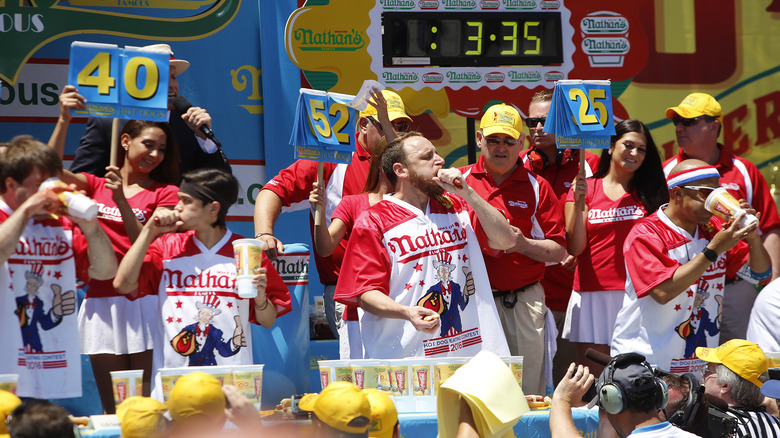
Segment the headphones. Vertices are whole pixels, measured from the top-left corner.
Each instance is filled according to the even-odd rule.
[[[528,153],[527,156],[533,168],[540,171],[546,169],[550,164],[549,160],[544,152],[540,151],[535,148],[531,148]],[[560,148],[557,150],[555,164],[564,165],[577,159],[575,156],[575,149],[567,148]]]
[[[681,376],[688,384],[689,390],[687,402],[683,410],[673,413],[668,419],[669,422],[685,430],[690,432],[693,426],[694,421],[701,406],[705,388],[699,382],[698,378],[693,373],[686,373]]]
[[[615,356],[607,365],[603,373],[604,379],[603,384],[598,389],[599,400],[597,404],[609,414],[615,415],[624,412],[628,407],[628,401],[626,395],[628,392],[621,384],[613,380],[615,369],[630,364],[636,364],[645,367],[655,383],[656,407],[659,410],[665,408],[668,402],[668,389],[666,384],[660,379],[656,377],[651,367],[644,356],[636,353],[627,353]]]

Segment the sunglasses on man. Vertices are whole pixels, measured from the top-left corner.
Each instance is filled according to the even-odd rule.
[[[409,122],[405,120],[401,120],[399,121],[391,121],[394,131],[399,132],[407,132],[410,130],[411,126]],[[373,118],[373,116],[369,116],[368,119],[375,125],[376,129],[382,131],[382,127],[380,122]]]
[[[703,119],[709,121],[714,120],[717,118],[703,115],[698,117],[690,118],[682,118],[678,117],[671,120],[675,127],[681,124],[685,127],[689,127],[695,125],[698,121]]]
[[[544,125],[546,121],[546,117],[529,117],[525,119],[526,126],[529,128],[536,128],[540,122],[543,126]]]

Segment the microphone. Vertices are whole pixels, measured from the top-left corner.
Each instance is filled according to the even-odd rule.
[[[217,147],[217,149],[226,165],[229,165],[227,158],[223,152],[221,144],[217,139],[215,135],[211,129],[204,124],[199,127],[200,131],[209,139],[214,142]],[[188,100],[188,99],[182,96],[177,96],[172,103],[174,107],[179,113],[184,114],[193,106]]]
[[[598,364],[606,367],[612,359],[612,357],[608,355],[591,348],[588,348],[585,353],[585,357]]]

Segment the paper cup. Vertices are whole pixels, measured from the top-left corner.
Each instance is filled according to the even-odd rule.
[[[18,374],[0,374],[0,390],[4,390],[16,394],[17,383],[19,376]]]
[[[318,360],[318,364],[320,377],[321,389],[325,389],[331,382],[336,380],[334,376],[336,363],[342,363],[345,361],[333,360]]]
[[[438,391],[442,383],[455,373],[461,366],[468,362],[469,358],[446,357],[448,358],[445,358],[436,359],[434,365],[434,391]]]
[[[207,366],[187,367],[188,371],[184,374],[187,374],[198,371],[206,373],[211,375],[219,380],[221,385],[234,385],[233,374],[232,374],[234,366],[230,366],[226,365],[221,366],[217,365],[218,366]]]
[[[370,389],[368,388],[378,389],[379,385],[380,364],[380,360],[350,360],[349,364],[352,369],[353,375],[353,383],[361,389]]]
[[[353,374],[352,369],[347,360],[334,360],[330,361],[332,368],[332,381],[347,381],[353,383]]]
[[[409,359],[395,359],[386,361],[388,365],[388,373],[392,394],[397,397],[402,396],[409,396],[409,378],[410,374],[409,369]]]
[[[254,403],[256,408],[259,410],[261,402],[262,392],[263,372],[264,364],[254,364],[252,365],[243,365],[233,366],[232,370],[233,384],[243,395]]]
[[[168,402],[167,401],[174,386],[176,381],[182,376],[187,374],[191,372],[189,367],[179,367],[175,368],[161,368],[160,371],[164,402]]]
[[[768,352],[764,354],[767,356],[768,367],[771,368],[779,368],[780,370],[780,352]]]
[[[378,388],[381,391],[387,394],[392,396],[392,385],[389,365],[389,361],[383,359],[376,368]]]
[[[727,221],[732,217],[745,210],[740,207],[738,202],[726,189],[721,187],[712,191],[705,201],[705,208],[715,215]],[[759,220],[753,214],[747,214],[738,225],[739,228],[743,228]]]
[[[516,380],[519,385],[522,386],[523,364],[523,356],[512,356],[510,357],[502,357],[502,360],[507,364]]]
[[[111,371],[110,374],[112,381],[112,385],[115,404],[117,407],[127,398],[138,395],[142,395],[143,375],[143,370],[124,370],[120,371]]]
[[[235,263],[236,265],[236,286],[239,298],[253,298],[257,296],[257,291],[253,286],[251,281],[257,271],[262,265],[262,257],[264,246],[262,241],[255,239],[237,239],[233,243]]]
[[[434,375],[433,364],[436,359],[416,358],[410,358],[410,367],[408,379],[411,381],[410,389],[413,396],[429,396],[433,395],[433,373]]]

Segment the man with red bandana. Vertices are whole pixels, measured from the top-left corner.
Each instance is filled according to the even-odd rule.
[[[673,122],[680,153],[664,162],[664,171],[668,175],[672,168],[680,162],[690,158],[699,159],[716,168],[720,176],[720,186],[725,188],[737,199],[743,199],[761,214],[759,225],[759,233],[772,261],[772,280],[780,276],[780,216],[766,180],[755,165],[747,160],[736,156],[718,140],[722,125],[722,106],[711,96],[705,93],[691,93],[678,106],[667,108],[665,116]],[[721,343],[733,339],[745,339],[750,313],[757,295],[753,285],[732,274],[726,278],[726,289],[724,295],[724,309],[720,339]]]

